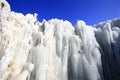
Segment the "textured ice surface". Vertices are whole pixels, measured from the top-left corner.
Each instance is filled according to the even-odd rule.
[[[77,21],[77,23],[74,27],[69,21],[65,21],[56,19],[52,19],[48,21],[44,20],[40,23],[37,19],[37,14],[32,15],[32,14],[23,15],[22,13],[19,13],[11,11],[10,8],[9,4],[4,0],[0,0],[0,80],[120,80],[120,25],[120,19],[116,19],[107,21],[108,22],[103,22],[94,26],[90,26],[86,25],[84,21]]]

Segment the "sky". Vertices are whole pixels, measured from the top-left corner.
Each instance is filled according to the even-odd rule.
[[[71,22],[74,26],[76,24],[77,20],[83,20],[87,23],[85,24],[91,25],[98,24],[100,22],[120,17],[120,0],[7,0],[8,2],[11,6],[11,10],[17,12],[19,12],[25,14],[29,13],[33,14],[37,12],[39,21],[42,21],[44,19],[49,20],[53,18],[59,18],[57,19],[67,20]]]

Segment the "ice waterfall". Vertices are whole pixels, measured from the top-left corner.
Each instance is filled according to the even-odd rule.
[[[65,21],[56,19],[52,19],[48,21],[44,20],[40,23],[37,19],[37,14],[32,15],[32,14],[23,15],[23,14],[11,11],[9,4],[4,0],[0,0],[0,80],[120,80],[120,25],[120,19],[116,19],[107,21],[93,26],[86,25],[84,21],[77,21],[77,23],[74,27],[69,21]]]

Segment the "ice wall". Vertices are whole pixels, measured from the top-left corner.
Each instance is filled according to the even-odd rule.
[[[69,21],[65,21],[56,19],[52,19],[48,21],[44,20],[40,23],[37,19],[37,14],[32,15],[32,14],[23,15],[23,14],[11,11],[10,8],[9,4],[4,0],[0,0],[0,80],[120,80],[120,54],[119,56],[120,50],[120,42],[119,44],[120,39],[119,34],[120,36],[120,19],[116,19],[105,22],[99,24],[94,26],[90,26],[86,25],[84,21],[77,21],[77,23],[74,27]]]
[[[119,80],[120,78],[120,68],[119,70],[120,66],[120,19],[115,19],[113,20],[101,23],[97,25],[94,26],[98,28],[95,31],[95,35],[96,39],[100,46],[100,50],[102,57],[102,63],[104,75],[105,80]]]

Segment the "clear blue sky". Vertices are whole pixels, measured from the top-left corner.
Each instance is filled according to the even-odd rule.
[[[42,21],[44,19],[48,20],[52,18],[56,18],[70,21],[71,22],[73,23],[71,24],[75,24],[77,20],[83,20],[89,25],[97,24],[98,23],[102,21],[104,21],[106,20],[120,17],[120,0],[7,0],[11,6],[11,10],[13,11],[20,12],[24,14],[31,13],[38,13],[39,21]]]

